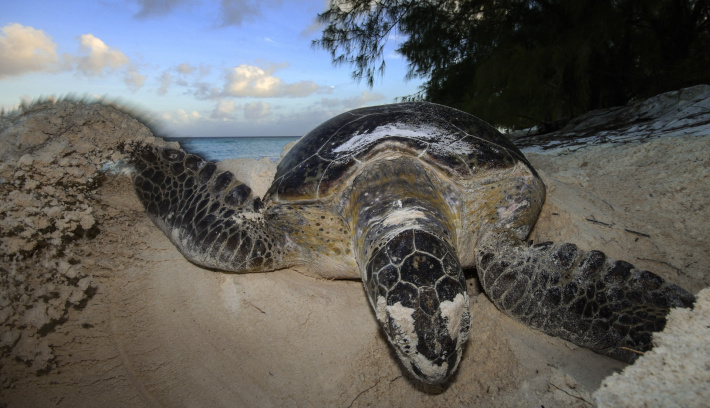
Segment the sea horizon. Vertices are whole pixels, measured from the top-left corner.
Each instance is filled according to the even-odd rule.
[[[163,139],[168,140],[184,139],[193,138],[197,139],[198,138],[203,139],[212,138],[216,139],[221,138],[219,139],[232,138],[300,138],[300,135],[290,136],[275,136],[271,135],[269,136],[177,136],[163,137]]]
[[[185,151],[201,156],[203,159],[211,161],[220,161],[230,159],[246,158],[253,159],[260,159],[265,157],[272,161],[277,161],[280,157],[284,146],[289,143],[298,140],[302,136],[185,136],[181,137],[171,137],[164,140],[178,142]]]

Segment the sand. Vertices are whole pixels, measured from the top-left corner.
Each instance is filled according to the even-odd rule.
[[[543,406],[547,407],[634,406],[611,384],[592,395],[609,375],[621,372],[627,365],[524,327],[499,312],[479,290],[474,271],[468,274],[472,313],[472,332],[458,373],[445,387],[425,388],[404,376],[369,307],[360,282],[318,280],[292,270],[242,275],[206,270],[187,262],[145,215],[119,162],[134,141],[161,143],[135,116],[110,106],[49,102],[0,118],[0,190],[7,199],[0,203],[0,353],[0,406],[192,406],[474,406]],[[655,272],[695,293],[709,285],[710,238],[709,219],[710,132],[626,143],[526,152],[548,186],[548,200],[530,239],[574,242],[584,249],[597,249]],[[685,367],[700,361],[700,371],[677,369],[674,379],[688,388],[673,395],[675,403],[694,391],[692,384],[710,371],[707,348],[694,351],[691,341]],[[264,161],[247,167],[242,176],[255,185],[267,183],[273,169]],[[684,333],[693,317],[686,310],[675,325]],[[221,163],[226,167],[244,166],[238,163]],[[653,382],[647,374],[638,381]]]

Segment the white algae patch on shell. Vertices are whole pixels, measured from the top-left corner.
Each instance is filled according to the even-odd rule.
[[[336,153],[345,153],[358,152],[363,150],[380,139],[388,137],[395,137],[411,138],[430,143],[428,150],[436,151],[442,154],[472,154],[471,143],[461,141],[461,135],[456,133],[442,132],[440,128],[425,125],[419,126],[403,123],[396,124],[389,124],[377,127],[370,132],[356,134],[332,151]]]
[[[387,226],[400,226],[395,233],[403,230],[410,229],[418,224],[417,219],[426,219],[425,213],[419,210],[411,208],[404,209],[391,211],[382,221],[382,225]],[[401,201],[399,205],[401,206]]]
[[[401,124],[389,124],[377,127],[370,132],[354,134],[349,140],[343,142],[336,148],[332,152],[341,153],[348,153],[363,150],[380,139],[387,137],[398,136],[423,140],[431,140],[433,136],[439,133],[436,128],[428,126],[414,127],[407,124],[399,123]]]

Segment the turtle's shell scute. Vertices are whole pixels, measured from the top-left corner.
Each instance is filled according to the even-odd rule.
[[[452,177],[464,178],[472,176],[481,169],[510,167],[520,160],[529,164],[516,147],[497,130],[476,117],[452,108],[430,103],[404,103],[363,108],[344,113],[325,122],[304,136],[283,159],[278,166],[276,177],[268,195],[280,202],[321,199],[328,196],[334,188],[371,157],[381,152],[414,156],[441,169]]]

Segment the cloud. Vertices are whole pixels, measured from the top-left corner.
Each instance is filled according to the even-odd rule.
[[[256,121],[261,120],[267,117],[271,114],[271,105],[262,101],[258,101],[241,105],[236,105],[234,99],[219,100],[209,117],[213,119],[232,120],[237,120],[236,113],[237,110],[243,110],[244,118],[249,121]]]
[[[259,4],[257,1],[247,0],[221,0],[220,20],[221,26],[231,26],[229,25],[239,26],[246,20],[261,14]]]
[[[194,87],[193,94],[197,99],[212,99],[221,97],[221,91],[218,87],[214,86],[210,83],[206,82],[196,82],[192,85],[193,89]]]
[[[185,75],[189,75],[193,73],[196,69],[197,68],[193,66],[186,62],[185,63],[179,64],[176,68],[177,72],[180,74]]]
[[[362,94],[351,97],[342,99],[322,98],[320,104],[325,107],[332,109],[337,109],[343,111],[345,111],[370,105],[374,102],[382,101],[385,97],[380,94],[375,92],[363,91]]]
[[[312,34],[321,32],[325,26],[324,24],[320,22],[316,19],[314,19],[312,23],[301,31],[299,35],[302,37],[310,37]]]
[[[101,40],[92,34],[84,34],[79,37],[79,52],[74,55],[66,53],[59,58],[57,54],[57,47],[52,38],[41,30],[15,23],[4,26],[0,38],[0,79],[12,76],[17,76],[32,72],[44,71],[49,72],[74,71],[89,76],[101,76],[108,70],[112,71],[121,69],[124,74],[124,81],[129,88],[134,91],[142,87],[147,77],[140,74],[137,69],[126,55],[118,49],[110,47]]]
[[[252,20],[256,17],[261,15],[261,8],[265,6],[277,6],[281,4],[282,0],[221,0],[219,3],[219,10],[216,25],[220,27],[235,26],[240,26],[246,21]],[[140,6],[138,11],[133,17],[140,19],[162,17],[172,13],[184,6],[197,5],[206,5],[206,7],[199,7],[198,12],[209,13],[213,7],[211,3],[218,3],[215,1],[203,2],[192,0],[132,0]]]
[[[52,70],[56,65],[58,59],[56,51],[57,46],[50,37],[41,30],[15,23],[7,25],[2,28],[3,35],[0,35],[0,79],[10,76],[17,76],[31,72]]]
[[[168,123],[176,124],[179,125],[190,124],[205,118],[195,111],[188,112],[182,109],[179,109],[173,113],[164,113],[161,118]]]
[[[288,63],[264,63],[260,66],[244,64],[223,71],[223,85],[217,85],[203,78],[210,74],[211,67],[201,64],[197,66],[184,62],[163,72],[160,81],[161,85],[156,92],[160,95],[165,95],[173,84],[188,87],[190,93],[198,99],[215,99],[253,97],[259,98],[276,97],[303,97],[316,93],[329,93],[330,88],[319,85],[312,81],[302,81],[291,83],[287,83],[278,76],[274,75],[275,71],[288,67]]]
[[[136,91],[141,88],[144,84],[147,76],[139,74],[136,70],[132,69],[128,71],[124,81],[127,85],[131,91]]]
[[[249,103],[245,104],[244,109],[244,115],[245,119],[250,120],[257,120],[262,119],[270,115],[270,110],[271,106],[267,103],[260,101]]]
[[[86,54],[70,57],[72,61],[76,65],[77,69],[83,73],[90,76],[98,76],[102,75],[105,69],[115,69],[129,65],[130,60],[124,53],[117,49],[107,46],[103,41],[91,34],[84,34],[80,36],[80,51]]]
[[[210,90],[211,86],[206,83],[199,82],[198,79],[209,74],[212,68],[208,65],[200,64],[199,67],[192,65],[188,62],[184,62],[163,72],[159,79],[160,81],[160,86],[156,91],[158,95],[166,95],[171,85],[176,84],[185,87],[189,87],[190,81],[194,81],[193,86],[196,89],[193,91],[194,95],[202,99],[214,97],[212,93],[218,93],[218,90],[213,92]]]
[[[382,95],[365,91],[358,95],[341,99],[323,98],[319,101],[309,104],[299,104],[297,109],[287,104],[273,105],[263,101],[258,101],[242,104],[235,103],[235,99],[230,98],[218,99],[212,111],[202,115],[195,111],[188,113],[182,110],[168,113],[163,116],[165,128],[169,134],[176,136],[278,136],[282,135],[295,136],[303,135],[321,123],[341,113],[354,108],[375,104],[385,99]]]
[[[92,34],[84,34],[79,37],[80,48],[78,55],[63,55],[64,64],[87,76],[102,76],[107,71],[115,71],[121,69],[124,73],[124,82],[131,91],[136,91],[144,85],[146,76],[139,73],[137,68],[131,62],[128,56],[118,49],[109,46]]]
[[[256,17],[261,16],[263,7],[277,7],[282,4],[282,0],[220,0],[218,7],[218,14],[215,22],[217,27],[240,26],[245,22],[252,20]],[[205,14],[211,14],[213,9],[213,3],[218,3],[214,1],[180,0],[133,0],[139,7],[138,12],[133,17],[140,19],[162,17],[168,15],[185,6],[197,5],[199,7],[194,12]]]
[[[312,81],[302,81],[290,84],[286,83],[279,77],[272,75],[275,70],[285,66],[284,64],[278,65],[272,65],[264,69],[260,67],[242,64],[229,70],[226,75],[224,86],[219,96],[246,97],[303,97],[324,89]]]
[[[136,3],[140,6],[140,10],[133,16],[137,18],[146,18],[163,16],[169,14],[182,5],[190,4],[191,0],[136,0]]]
[[[227,116],[219,117],[213,117],[214,111],[204,116],[194,111],[189,113],[183,110],[173,111],[162,115],[162,129],[171,136],[297,136],[304,134],[326,119],[332,117],[321,109],[311,110],[307,108],[303,111],[283,115],[274,113],[272,105],[258,101],[251,104],[235,105],[232,114],[228,115],[226,111],[221,113]],[[231,104],[225,104],[220,107],[229,109]],[[251,115],[256,115],[261,117],[247,117]],[[244,116],[239,115],[242,111]]]
[[[234,119],[234,112],[236,109],[234,100],[223,100],[218,102],[210,117],[216,119]]]
[[[172,84],[173,80],[173,78],[171,74],[167,71],[166,71],[161,75],[160,80],[161,86],[158,88],[157,93],[162,96],[166,94],[170,85]]]

